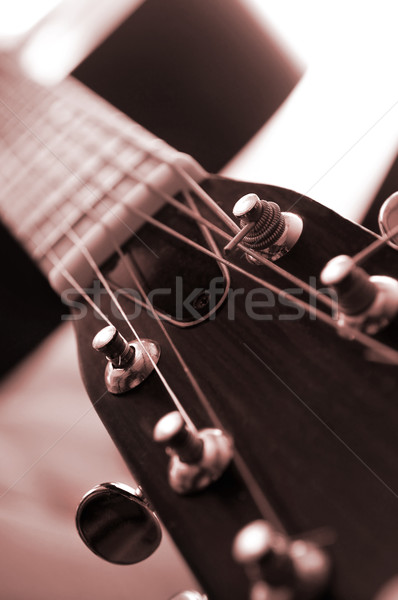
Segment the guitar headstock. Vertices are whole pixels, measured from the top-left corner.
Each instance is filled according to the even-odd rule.
[[[325,265],[338,255],[354,256],[378,239],[375,235],[304,196],[282,188],[209,177],[202,188],[232,220],[235,203],[247,193],[278,204],[283,212],[293,213],[302,220],[302,229],[287,253],[278,257],[275,271],[264,262],[248,261],[241,244],[226,257],[222,250],[229,241],[218,238],[217,233],[179,214],[174,206],[165,206],[155,216],[163,226],[162,230],[149,221],[123,248],[129,269],[117,255],[101,269],[112,291],[117,290],[118,308],[107,293],[99,293],[95,300],[127,342],[133,341],[132,326],[138,337],[157,342],[161,353],[156,368],[136,387],[119,395],[108,391],[103,377],[108,360],[92,349],[92,341],[104,324],[91,307],[75,301],[74,314],[82,373],[92,403],[138,482],[211,599],[247,600],[256,570],[237,559],[236,536],[251,522],[266,520],[291,549],[296,542],[315,548],[334,565],[327,598],[354,600],[374,597],[382,585],[396,574],[397,531],[395,526],[398,407],[396,401],[397,366],[396,361],[397,325],[394,319],[371,338],[363,329],[354,340],[355,323],[345,323],[340,332],[333,310],[333,293],[325,303]],[[193,457],[201,455],[196,430],[218,429],[233,443],[233,452],[211,484],[181,495],[170,484],[170,459],[163,446],[173,447],[175,456],[188,445],[192,452],[186,464],[195,464]],[[397,276],[398,254],[385,244],[362,265],[370,276]],[[217,227],[223,227],[220,219],[193,194],[194,204],[180,199],[191,211],[197,211]],[[189,428],[174,422],[156,426],[166,414],[176,411],[175,398]],[[307,599],[320,596],[322,588],[307,592],[298,587],[291,597]],[[184,242],[186,238],[208,249],[207,255]],[[292,281],[299,281],[319,291],[313,295]],[[148,294],[159,319],[145,305]],[[169,236],[168,229],[181,233],[178,239]]]

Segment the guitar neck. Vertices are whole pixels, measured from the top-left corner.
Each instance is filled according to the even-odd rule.
[[[66,269],[82,286],[89,285],[92,277],[91,270],[73,241],[72,232],[81,238],[97,263],[101,264],[109,258],[112,249],[104,243],[103,226],[111,230],[114,241],[121,246],[140,226],[143,221],[129,209],[136,205],[152,215],[163,205],[162,195],[152,189],[174,195],[183,187],[175,165],[179,166],[198,182],[206,177],[205,171],[191,158],[179,152],[144,129],[71,77],[52,88],[44,88],[23,76],[13,58],[7,57],[2,62],[0,77],[2,93],[0,101],[0,124],[1,134],[0,157],[4,166],[1,174],[2,196],[0,200],[1,215],[6,225],[37,263],[58,294],[71,285],[65,280],[63,273]]]

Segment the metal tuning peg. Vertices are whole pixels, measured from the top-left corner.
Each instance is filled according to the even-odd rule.
[[[321,274],[321,280],[323,284],[334,289],[337,295],[338,324],[342,327],[343,335],[345,325],[362,330],[371,335],[375,334],[390,323],[396,316],[398,312],[398,281],[390,277],[384,276],[369,276],[361,267],[357,266],[351,257],[344,255],[340,255],[328,262]]]
[[[105,483],[97,486],[85,494],[78,507],[76,515],[76,524],[79,534],[83,541],[91,551],[109,562],[117,564],[135,564],[147,558],[156,550],[160,543],[162,535],[159,520],[143,496],[140,488],[135,490],[123,484],[117,483]]]
[[[309,541],[299,540],[292,541],[286,536],[278,532],[266,521],[260,520],[251,523],[243,528],[234,539],[232,552],[235,561],[243,566],[247,574],[250,584],[250,600],[312,600],[316,598],[327,589],[330,580],[331,564],[328,555],[317,545]]]
[[[173,596],[170,600],[208,600],[206,595],[202,594],[199,592],[192,590],[187,590],[179,593]]]
[[[191,493],[201,490],[220,477],[233,457],[233,444],[231,438],[221,430],[211,428],[195,431],[188,428],[182,416],[177,410],[162,417],[154,428],[154,440],[166,447],[166,451],[170,454],[169,471],[169,483],[173,490],[181,494]]]
[[[239,219],[241,230],[224,248],[225,253],[231,252],[241,241],[251,249],[259,252],[270,260],[275,261],[292,249],[300,237],[303,227],[303,220],[295,213],[282,212],[278,204],[260,199],[255,193],[249,193],[238,200],[233,209],[234,216]],[[257,265],[259,261],[247,253],[247,259]]]
[[[398,249],[398,192],[395,192],[385,200],[379,211],[378,220],[380,231],[383,236],[392,234],[393,230],[397,230],[395,235],[388,241],[389,245],[395,249]]]
[[[160,348],[158,344],[152,340],[144,339],[127,342],[123,336],[118,332],[114,326],[110,325],[99,331],[94,338],[92,344],[94,349],[106,355],[108,362],[105,371],[105,381],[108,391],[114,394],[120,394],[128,391],[134,388],[143,382],[150,374],[159,360],[160,356]]]

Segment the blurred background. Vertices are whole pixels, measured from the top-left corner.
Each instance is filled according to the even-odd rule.
[[[237,178],[284,186],[306,194],[349,218],[377,229],[377,210],[383,200],[398,187],[398,89],[395,40],[396,6],[394,2],[327,2],[282,0],[71,0],[0,1],[0,47],[2,53],[16,53],[25,73],[44,85],[54,85],[71,73],[134,119],[176,147],[192,154],[209,170]],[[0,415],[1,475],[0,524],[0,597],[10,599],[135,598],[166,599],[179,590],[199,586],[167,536],[158,551],[144,563],[131,567],[114,567],[89,553],[74,530],[74,510],[82,494],[98,482],[119,480],[135,485],[91,407],[79,378],[71,324],[58,325],[62,307],[39,275],[4,230],[1,237],[2,256],[14,255],[16,260],[4,265],[5,273],[18,270],[24,283],[28,276],[30,293],[26,299],[26,286],[4,286],[1,307],[3,352]]]

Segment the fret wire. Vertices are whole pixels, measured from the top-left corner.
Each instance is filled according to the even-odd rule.
[[[45,179],[51,182],[53,171],[57,170],[59,166],[53,162],[50,168],[48,153],[40,149],[36,154],[35,160],[32,161],[29,167],[25,169],[25,173],[18,178],[11,182],[10,188],[4,192],[11,195],[21,182],[24,186],[28,182],[33,193],[40,190],[44,182],[40,175],[42,169],[38,169],[38,163],[43,168],[47,160]],[[20,231],[23,227],[25,220],[29,220],[32,213],[42,216],[46,214],[42,202],[38,205],[34,207],[34,210],[29,212],[26,218],[27,209],[31,209],[31,198],[27,197],[25,201],[17,201],[14,206],[9,206],[5,214],[14,225],[16,224],[16,235],[20,235],[24,231]],[[55,141],[60,141],[61,137]]]
[[[97,191],[89,186],[90,181],[84,182],[83,186],[93,198],[93,202],[88,202],[87,205],[90,206],[104,199],[109,199],[113,205],[119,200],[110,198],[110,192],[114,187],[118,185],[125,176],[125,172],[119,169],[118,174],[119,176],[117,180],[113,182],[113,186],[106,185],[103,193],[98,197]],[[39,259],[45,254],[49,247],[55,246],[57,243],[66,232],[68,228],[67,222],[64,222],[53,231],[44,242],[39,245],[35,252],[35,258]],[[137,154],[138,161],[136,160],[135,168],[137,168],[143,161],[146,154],[140,151]],[[72,196],[72,203],[74,200],[75,196]],[[113,175],[111,175],[110,180]]]
[[[61,100],[54,95],[52,95],[50,99],[51,106],[54,107],[54,104],[60,104]],[[25,167],[25,172],[20,174],[22,178],[26,173],[26,171],[31,170],[28,168],[27,170]],[[73,121],[74,125],[75,125],[75,129],[77,128],[76,121],[76,117]],[[55,127],[59,125],[59,119],[57,119],[57,123],[55,123]],[[41,116],[41,120],[45,119],[45,115],[39,115]],[[66,131],[66,136],[70,130],[70,128],[69,127]],[[36,164],[37,163],[39,159],[35,159],[34,164]],[[37,126],[37,121],[36,119],[35,126]],[[24,114],[25,116],[25,112],[24,110]],[[40,207],[39,212],[41,209]]]
[[[37,135],[32,129],[28,128],[23,121],[19,121],[25,126],[28,133],[32,138],[36,139],[39,149],[32,160],[27,163],[23,163],[24,167],[20,172],[18,178],[12,180],[7,188],[1,191],[6,195],[11,192],[13,187],[30,175],[38,163],[51,152],[47,145],[38,140]],[[65,135],[67,135],[67,131],[63,132],[59,132],[54,141],[54,145],[55,145],[62,141]],[[7,207],[5,213],[11,214],[10,206],[7,211]],[[15,154],[15,148],[11,151]],[[37,210],[40,210],[39,206]]]
[[[94,190],[91,190],[93,195],[89,196],[92,202],[86,202],[84,208],[80,207],[74,206],[75,211],[68,222],[64,220],[55,226],[49,235],[45,237],[43,241],[36,248],[33,255],[35,259],[40,260],[47,252],[51,248],[55,247],[66,234],[70,228],[74,228],[81,219],[88,216],[87,209],[92,207],[107,196],[98,196]]]
[[[55,204],[55,201],[59,191],[55,191],[53,195],[42,203],[27,217],[26,221],[22,223],[18,231],[19,234],[22,234],[31,227],[33,223],[43,212],[47,213],[47,210],[53,208]],[[92,172],[95,165],[98,169],[98,161],[102,160],[102,156],[95,155],[88,159],[82,168],[82,172],[71,173],[72,177],[66,184],[67,189],[68,188],[72,179],[75,178],[82,182],[84,186],[86,182],[81,179],[86,176],[86,171]],[[117,138],[109,139],[103,148],[102,146],[102,153],[106,156],[111,153],[112,150],[117,142]]]
[[[64,195],[72,190],[68,189],[75,186],[75,182],[85,185],[79,174],[74,172],[70,169],[62,161],[57,165],[62,164],[69,176],[61,190],[57,189],[38,206],[34,208],[23,222],[19,226],[17,230],[17,235],[25,235],[33,225],[35,221],[43,215],[47,215],[50,210],[56,210],[59,205],[64,201]],[[98,164],[98,156],[94,156],[87,159],[86,164],[89,168]],[[109,145],[111,147],[113,140],[110,140]],[[83,164],[82,170],[84,170],[84,166]]]
[[[19,235],[27,232],[40,217],[42,213],[48,214],[52,209],[56,210],[59,206],[65,202],[65,196],[71,194],[75,193],[80,189],[82,184],[85,182],[80,179],[79,175],[72,172],[69,172],[64,184],[60,189],[55,189],[52,194],[43,200],[41,206],[35,207],[26,220],[26,221],[22,223],[18,230]],[[98,165],[98,157],[92,157],[91,160],[93,165],[96,160]]]
[[[42,202],[40,206],[34,210],[34,214],[30,214],[26,222],[24,222],[20,225],[18,233],[21,234],[26,230],[33,224],[34,219],[39,218],[43,215],[44,211]],[[137,131],[144,131],[137,126],[131,127],[130,122],[129,124],[128,131],[133,133]],[[53,200],[56,199],[57,194],[54,194],[46,204],[46,208],[51,202],[51,208],[53,208]],[[33,170],[33,168],[25,168],[23,173],[21,173],[21,178],[29,172],[30,174]],[[59,99],[54,96],[51,99],[51,104],[59,102]],[[125,118],[123,117],[116,120],[119,124],[125,123]],[[151,138],[151,134],[147,134],[145,133],[143,137],[146,139]],[[40,157],[33,161],[35,166],[39,162]],[[119,139],[124,139],[120,134],[122,132],[117,132]],[[131,146],[131,140],[130,136],[127,136],[129,139]],[[13,221],[12,216],[8,221]],[[16,183],[14,180],[13,186],[15,187]],[[137,139],[133,140],[137,143]],[[40,117],[43,119],[43,115]],[[114,122],[112,125],[114,126]]]

